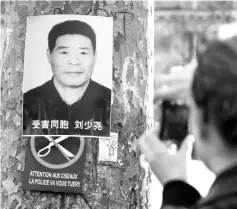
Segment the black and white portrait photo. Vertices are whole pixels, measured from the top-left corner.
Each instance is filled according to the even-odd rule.
[[[108,17],[71,15],[49,15],[45,16],[40,16],[28,17],[26,35],[23,86],[23,136],[42,135],[67,135],[98,136],[110,136],[110,128],[112,76],[113,30],[113,19]]]

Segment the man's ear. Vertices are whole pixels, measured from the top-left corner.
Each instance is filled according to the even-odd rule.
[[[94,54],[95,60],[96,63],[97,61],[97,57],[98,59],[97,52],[96,50]]]
[[[47,58],[50,65],[51,63],[51,54],[49,49],[47,49],[46,52]]]

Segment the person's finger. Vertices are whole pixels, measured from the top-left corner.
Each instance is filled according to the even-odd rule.
[[[168,153],[171,155],[175,155],[177,152],[178,147],[177,146],[175,143],[171,142],[166,142],[168,150]]]
[[[183,141],[180,148],[180,152],[185,153],[188,151],[188,137],[186,137]]]
[[[190,157],[190,159],[193,151],[193,150],[195,138],[193,134],[190,134],[187,136],[188,140],[187,138],[188,142],[187,140],[188,145],[187,143],[188,147],[188,154]]]
[[[192,148],[194,140],[194,136],[190,134],[191,135],[186,136],[186,138],[184,140],[181,145],[180,152],[180,153],[184,154],[188,154],[188,158],[190,154],[191,157]]]

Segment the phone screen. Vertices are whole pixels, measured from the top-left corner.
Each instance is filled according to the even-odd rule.
[[[161,140],[166,140],[173,141],[177,146],[179,149],[182,142],[185,138],[189,132],[188,127],[189,108],[185,105],[179,105],[171,101],[166,100],[162,102],[161,119],[161,125],[160,136],[159,136]]]

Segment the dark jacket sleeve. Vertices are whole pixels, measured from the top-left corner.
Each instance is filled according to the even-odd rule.
[[[164,186],[163,195],[163,200],[161,208],[165,209],[166,208],[190,207],[194,205],[201,197],[201,196],[197,190],[190,185],[182,181],[170,181]]]

